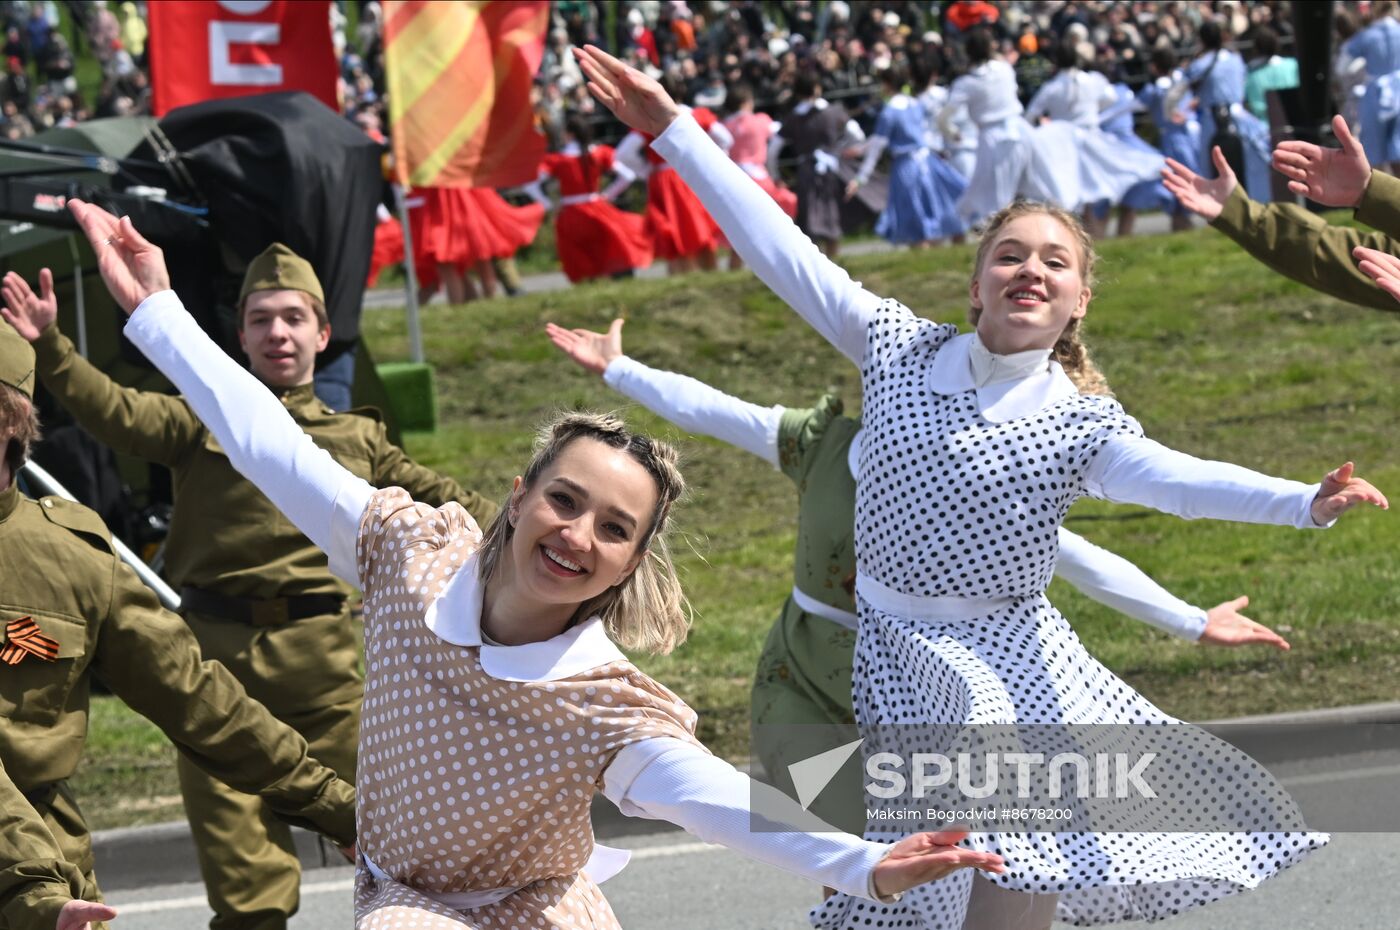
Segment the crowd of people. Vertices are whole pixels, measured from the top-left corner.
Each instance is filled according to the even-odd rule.
[[[1191,801],[1227,811],[1237,830],[920,831],[870,818],[858,785],[830,811],[843,834],[714,757],[697,741],[695,712],[618,649],[665,653],[683,644],[690,619],[666,534],[686,489],[675,451],[608,415],[569,413],[550,422],[500,504],[412,462],[366,411],[335,412],[314,398],[313,369],[330,336],[322,284],[309,261],[274,242],[246,268],[236,320],[247,368],[220,351],[171,289],[164,256],[131,222],[74,198],[68,204],[127,323],[123,333],[182,393],[171,395],[125,389],[86,362],[59,328],[53,274],[0,279],[0,663],[0,927],[74,930],[104,919],[86,822],[66,783],[84,752],[89,688],[101,680],[181,747],[180,774],[217,928],[284,928],[298,905],[299,868],[283,821],[315,827],[354,858],[357,928],[618,927],[600,886],[621,864],[592,838],[589,803],[600,792],[629,814],[664,820],[827,887],[810,917],[813,927],[978,930],[1162,919],[1253,888],[1325,847],[1327,835],[1278,824],[1287,798],[1266,771],[1186,754],[1171,761],[1195,783]],[[1093,117],[1122,97],[1064,29],[1057,72],[1025,100],[1002,48],[1010,6],[966,3],[944,10],[969,60],[932,121],[902,80],[908,60],[880,70],[882,109],[868,128],[823,95],[818,73],[799,72],[780,130],[748,86],[726,87],[728,118],[595,46],[573,56],[589,94],[629,132],[615,147],[594,141],[594,123],[572,113],[543,169],[562,189],[556,222],[563,239],[621,229],[628,238],[570,256],[580,277],[625,273],[641,252],[704,265],[719,234],[745,265],[863,374],[860,419],[827,396],[811,407],[762,407],[626,357],[619,320],[606,333],[548,327],[545,335],[572,361],[685,429],[722,438],[782,469],[800,489],[794,583],[754,678],[755,723],[899,725],[915,747],[936,727],[1176,724],[1095,660],[1044,593],[1053,573],[1146,622],[1207,645],[1288,647],[1279,635],[1240,614],[1243,598],[1204,610],[1176,599],[1126,562],[1063,530],[1069,506],[1087,496],[1171,513],[1316,530],[1386,498],[1345,463],[1310,485],[1194,458],[1152,442],[1113,397],[1079,334],[1095,293],[1093,223],[1101,207],[1148,183],[1127,155],[1161,159]],[[1182,210],[1201,216],[1270,266],[1321,291],[1394,311],[1400,298],[1400,181],[1372,167],[1367,143],[1336,117],[1337,149],[1286,140],[1265,155],[1292,193],[1354,211],[1380,233],[1333,226],[1297,206],[1252,198],[1248,150],[1238,168],[1205,130],[1168,161],[1162,184]],[[18,482],[40,431],[32,400],[38,382],[106,443],[171,467],[179,490],[166,568],[183,599],[176,617],[123,565],[102,520],[78,503],[23,495]],[[915,244],[959,233],[933,219],[980,221],[964,333],[863,288],[832,260],[843,201],[872,187],[884,156],[896,211],[880,211],[882,235]],[[1230,27],[1205,19],[1185,75],[1205,117],[1246,134],[1243,63],[1223,52]],[[472,231],[509,238],[502,216],[537,225],[543,210],[421,192],[425,212],[480,211]],[[965,114],[977,128],[968,170],[932,163],[931,125],[950,138]],[[646,219],[613,209],[602,176],[620,188],[645,172],[650,192]],[[769,171],[774,138],[800,153],[793,199]],[[1066,174],[1035,160],[1037,139],[1086,169]],[[1066,201],[993,203],[1029,182]],[[1377,3],[1363,41],[1390,30],[1390,3]],[[363,664],[347,595],[363,592]],[[782,783],[780,746],[759,748]],[[816,36],[835,3],[808,10]],[[1378,94],[1375,76],[1360,86],[1360,111]],[[1360,40],[1349,51],[1375,65],[1380,57]],[[570,24],[593,7],[559,4]],[[757,807],[777,832],[751,826]],[[740,19],[764,8],[730,4]]]
[[[559,160],[591,152],[587,169],[570,169],[567,186],[551,168],[540,179],[558,185],[553,201],[539,185],[525,189],[536,202],[574,214],[555,238],[562,265],[571,281],[625,273],[664,257],[673,272],[714,267],[723,241],[718,229],[681,185],[671,184],[639,133],[629,133],[591,99],[574,53],[585,44],[601,47],[653,77],[704,120],[719,118],[712,134],[760,184],[770,186],[806,232],[833,253],[846,229],[865,223],[896,244],[923,245],[960,238],[1017,195],[1051,201],[1082,213],[1093,234],[1104,235],[1110,210],[1118,209],[1118,234],[1130,234],[1141,209],[1167,210],[1176,229],[1191,221],[1158,179],[1167,155],[1197,167],[1218,129],[1241,140],[1227,153],[1256,196],[1267,200],[1268,91],[1297,86],[1287,3],[1133,2],[776,3],[556,3],[533,95],[535,121]],[[375,79],[383,67],[371,12],[361,20],[361,50],[348,56],[347,86],[362,88],[356,116],[364,125],[383,126],[384,100]],[[442,238],[460,244],[446,253],[418,254],[419,278],[478,276],[485,292],[503,256],[469,251],[466,232]],[[638,195],[622,195],[632,180],[646,186],[643,214],[652,249],[639,242],[633,221],[597,205],[592,223],[578,223],[580,197],[639,206]],[[577,242],[600,243],[610,257],[587,268],[579,262]],[[759,139],[755,116],[768,120]]]
[[[1205,150],[1217,141],[1255,199],[1270,200],[1268,92],[1297,86],[1289,3],[1224,0],[865,2],[598,2],[562,0],[553,4],[543,58],[532,92],[534,120],[554,154],[537,183],[503,199],[495,191],[414,191],[415,265],[424,298],[441,288],[453,302],[519,289],[512,255],[532,240],[544,216],[526,197],[557,213],[556,253],[570,281],[627,273],[663,257],[674,272],[713,267],[724,240],[683,185],[667,184],[644,139],[627,131],[589,95],[574,51],[592,43],[658,79],[678,101],[719,118],[713,136],[796,217],[804,230],[833,252],[846,229],[865,224],[895,244],[924,245],[960,238],[1017,195],[1049,201],[1081,213],[1092,233],[1102,236],[1116,207],[1119,234],[1130,234],[1139,210],[1165,210],[1176,229],[1190,225],[1189,215],[1156,179],[1168,156],[1209,174]],[[5,76],[0,82],[0,131],[12,139],[95,116],[148,112],[150,104],[144,3],[70,0],[65,35],[55,0],[4,0]],[[1396,120],[1382,102],[1400,65],[1373,34],[1398,25],[1384,2],[1338,5],[1337,99],[1379,165],[1400,161],[1400,141],[1390,142]],[[382,4],[375,0],[329,5],[343,112],[375,139],[388,139]],[[385,212],[370,277],[403,258],[402,238]],[[101,85],[91,101],[78,91],[74,60],[89,53],[101,68]],[[586,260],[580,243],[602,243],[605,256]],[[645,198],[626,191],[632,181],[646,186]],[[642,226],[626,215],[642,207]]]

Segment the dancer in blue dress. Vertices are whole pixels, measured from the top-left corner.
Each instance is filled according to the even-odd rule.
[[[1217,21],[1209,20],[1201,24],[1199,35],[1204,51],[1186,67],[1186,76],[1197,99],[1197,112],[1201,128],[1202,147],[1199,156],[1199,165],[1212,172],[1209,149],[1214,144],[1217,128],[1226,117],[1230,120],[1243,145],[1243,166],[1235,166],[1251,198],[1261,202],[1271,202],[1272,194],[1269,166],[1271,144],[1268,127],[1244,106],[1247,68],[1240,54],[1224,47],[1225,31]]]
[[[1366,85],[1359,105],[1360,139],[1370,162],[1387,170],[1400,159],[1400,24],[1395,17],[1397,4],[1391,0],[1380,0],[1372,4],[1368,14],[1369,24],[1345,43],[1341,52],[1353,59],[1361,59],[1365,61]]]
[[[849,199],[871,176],[882,154],[887,150],[891,157],[888,200],[876,223],[875,233],[895,244],[921,246],[946,238],[961,242],[967,228],[956,209],[957,202],[967,188],[967,180],[944,161],[929,145],[929,128],[924,107],[904,90],[907,76],[902,68],[894,67],[882,72],[881,82],[885,103],[872,134],[867,141],[865,156],[857,176],[848,183],[845,196]]]
[[[1148,62],[1152,80],[1138,91],[1137,99],[1152,119],[1157,129],[1160,150],[1165,156],[1185,165],[1193,172],[1199,171],[1202,142],[1200,124],[1188,106],[1189,84],[1183,71],[1179,68],[1177,55],[1171,48],[1155,48]],[[1173,196],[1168,211],[1171,215],[1173,232],[1191,228],[1190,214]]]

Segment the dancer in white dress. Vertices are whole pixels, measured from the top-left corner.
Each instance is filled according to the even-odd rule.
[[[1015,73],[1009,64],[992,56],[992,39],[985,30],[976,30],[967,37],[966,51],[972,64],[971,71],[952,82],[947,99],[938,116],[938,129],[945,141],[955,146],[963,143],[956,124],[963,113],[977,127],[976,154],[966,190],[958,201],[957,210],[968,225],[975,225],[1014,200],[1018,194],[1026,194],[1027,174],[1033,170],[1034,149],[1030,124],[1026,122],[1018,95]]]
[[[962,335],[862,289],[765,202],[651,80],[591,46],[580,55],[592,92],[624,122],[657,132],[656,149],[689,183],[758,275],[863,371],[863,418],[870,440],[862,444],[856,526],[860,624],[854,673],[856,718],[861,725],[1160,724],[1176,723],[1095,661],[1043,594],[1055,559],[1055,532],[1073,501],[1084,495],[1145,505],[1176,514],[1305,527],[1326,525],[1360,503],[1388,506],[1383,496],[1344,465],[1311,486],[1177,453],[1152,442],[1114,400],[1077,394],[1061,366],[1075,366],[1083,351],[1075,332],[1092,296],[1091,242],[1071,214],[1036,204],[1015,205],[988,225],[979,247],[970,294],[978,332]],[[822,928],[970,928],[995,907],[1019,914],[1012,927],[1047,928],[1053,916],[1081,925],[1162,918],[1255,886],[1327,842],[1324,835],[1302,832],[1208,833],[1121,832],[1033,833],[984,832],[964,841],[973,848],[1002,851],[1011,867],[990,882],[957,875],[911,892],[898,905],[876,905],[837,893],[812,915]],[[1233,808],[1240,822],[1275,823],[1277,786],[1210,772],[1219,794],[1203,800]]]
[[[1110,207],[1119,204],[1128,190],[1138,183],[1157,180],[1166,163],[1160,155],[1128,145],[1101,129],[1101,112],[1117,104],[1117,93],[1103,74],[1082,68],[1074,41],[1068,39],[1056,48],[1057,73],[1039,89],[1026,107],[1026,118],[1034,123],[1044,117],[1053,122],[1041,128],[1036,145],[1055,149],[1057,157],[1052,160],[1059,205],[1071,210],[1083,209],[1085,222],[1096,236],[1104,232],[1092,206],[1106,202]],[[1063,157],[1072,149],[1078,158]]]

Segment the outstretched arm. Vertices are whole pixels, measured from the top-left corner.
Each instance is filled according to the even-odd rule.
[[[595,96],[628,126],[657,136],[651,147],[673,166],[721,227],[733,248],[766,284],[846,356],[859,365],[863,360],[868,322],[881,300],[852,281],[843,269],[825,257],[768,196],[709,140],[692,117],[685,116],[657,82],[591,45],[576,52]]]
[[[780,406],[764,407],[743,401],[690,377],[649,367],[626,356],[622,351],[621,333],[624,320],[613,320],[607,334],[580,329],[568,330],[551,323],[545,327],[551,341],[582,368],[601,376],[607,385],[688,432],[711,436],[758,456],[776,468],[778,464],[778,432],[784,408]]]
[[[1328,526],[1343,513],[1363,503],[1388,509],[1386,497],[1364,480],[1355,477],[1350,462],[1329,473],[1316,485],[1267,476],[1233,464],[1200,459],[1165,447],[1147,438],[1120,436],[1107,441],[1085,470],[1085,487],[1091,495],[1116,502],[1140,504],[1189,519],[1204,518],[1310,528]]]
[[[1219,177],[1207,180],[1171,158],[1163,174],[1164,183],[1184,206],[1203,217],[1273,271],[1331,296],[1371,308],[1394,311],[1400,308],[1351,260],[1354,250],[1361,247],[1396,252],[1398,241],[1382,233],[1331,225],[1318,215],[1292,204],[1261,204],[1250,199],[1240,187],[1217,146],[1211,154]],[[1400,211],[1400,180],[1379,174],[1366,193],[1358,217],[1384,225],[1386,209]],[[1390,227],[1400,232],[1400,212]]]
[[[1352,135],[1344,117],[1335,115],[1332,124],[1334,133],[1340,145],[1339,149],[1323,148],[1313,143],[1294,140],[1281,142],[1272,155],[1273,168],[1289,179],[1288,187],[1292,193],[1304,195],[1317,202],[1328,206],[1354,208],[1360,204],[1374,175],[1361,143]]]
[[[273,394],[214,344],[186,311],[170,288],[162,251],[144,239],[126,217],[118,220],[98,207],[72,199],[69,206],[97,254],[100,271],[119,307],[132,316],[124,332],[179,389],[195,412],[220,442],[234,467],[251,480],[315,544],[329,554],[332,571],[358,586],[354,554],[359,520],[374,488],[341,466],[302,431]]]
[[[753,782],[728,763],[685,741],[662,737],[631,744],[621,749],[605,773],[603,791],[625,814],[673,822],[707,842],[722,844],[750,857],[855,896],[888,901],[911,887],[944,877],[961,868],[976,868],[995,873],[1005,871],[1001,857],[955,846],[967,834],[955,831],[915,834],[891,846],[859,839],[825,824],[776,789]],[[753,820],[762,818],[768,830],[753,830]]]
[[[178,397],[121,386],[79,354],[71,340],[60,331],[57,322],[58,309],[51,272],[46,267],[39,274],[40,292],[36,294],[19,274],[8,271],[0,285],[3,302],[0,313],[33,346],[36,354],[36,368],[42,382],[69,413],[98,440],[120,452],[167,465],[174,465],[195,446],[202,434],[198,421]]]
[[[1186,639],[1217,645],[1268,644],[1287,651],[1289,645],[1274,632],[1239,613],[1248,603],[1248,597],[1241,597],[1221,604],[1207,611],[1184,602],[1162,587],[1133,563],[1061,527],[1059,531],[1059,558],[1056,565],[1056,575],[1071,584],[1087,596],[1129,616]]]

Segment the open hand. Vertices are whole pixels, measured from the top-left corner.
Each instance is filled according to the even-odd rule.
[[[1360,270],[1374,280],[1379,287],[1400,302],[1400,260],[1388,253],[1365,247],[1359,246],[1353,249],[1353,255],[1358,261]]]
[[[1210,154],[1217,173],[1216,179],[1209,180],[1199,175],[1183,164],[1171,158],[1166,159],[1167,166],[1162,172],[1162,179],[1169,192],[1175,196],[1184,207],[1210,221],[1218,217],[1238,184],[1237,178],[1218,146],[1213,146]]]
[[[1005,870],[1002,856],[960,848],[955,845],[968,835],[966,830],[949,830],[935,833],[924,832],[909,836],[896,843],[874,868],[874,884],[876,893],[882,897],[899,893],[921,884],[943,878],[960,868],[975,868],[999,874]]]
[[[1288,187],[1294,194],[1302,194],[1319,203],[1339,207],[1354,207],[1358,205],[1370,181],[1371,167],[1361,144],[1351,133],[1345,120],[1338,114],[1332,122],[1335,135],[1341,145],[1340,149],[1324,148],[1312,143],[1294,140],[1281,142],[1273,152],[1271,166],[1289,179]]]
[[[26,341],[33,342],[57,319],[57,301],[54,293],[52,272],[47,268],[42,268],[39,274],[40,295],[36,295],[22,276],[13,271],[6,273],[0,284],[0,293],[4,306],[0,308],[0,314]]]
[[[1255,644],[1270,645],[1287,652],[1291,647],[1289,643],[1272,630],[1242,615],[1238,612],[1249,605],[1249,599],[1246,595],[1216,606],[1207,612],[1207,623],[1198,641],[1209,644],[1232,647]]]
[[[117,916],[117,911],[108,905],[78,900],[72,900],[63,905],[58,915],[56,930],[86,930],[90,924],[94,922],[111,920]]]
[[[658,82],[593,45],[573,49],[580,66],[589,81],[588,86],[593,95],[620,120],[632,129],[655,136],[664,131],[681,113],[680,108]]]
[[[1312,519],[1320,526],[1329,524],[1350,509],[1364,503],[1368,503],[1388,510],[1388,502],[1384,495],[1368,482],[1354,476],[1354,463],[1347,462],[1325,476],[1311,506]]]
[[[553,344],[584,369],[601,376],[612,360],[623,355],[621,336],[624,319],[613,319],[607,332],[600,333],[582,329],[567,330],[552,323],[546,323],[546,332]]]
[[[128,217],[117,218],[98,206],[76,199],[69,199],[68,206],[90,243],[98,259],[99,269],[111,295],[128,316],[145,299],[153,294],[171,287],[162,251],[139,234]]]

